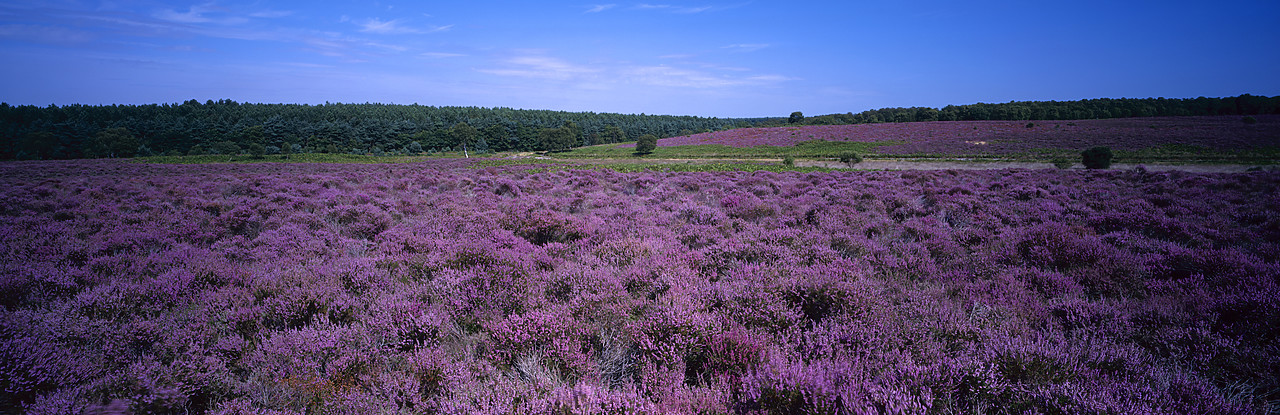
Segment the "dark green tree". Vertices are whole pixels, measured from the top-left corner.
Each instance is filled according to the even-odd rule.
[[[636,154],[650,154],[655,150],[656,150],[658,138],[651,134],[644,134],[639,137],[636,144]]]
[[[563,127],[567,129],[570,136],[571,144],[569,144],[569,148],[578,147],[583,145],[583,130],[578,124],[570,120],[565,120]]]
[[[472,149],[480,136],[480,131],[464,122],[461,122],[451,127],[449,131],[452,142],[451,146],[463,146]]]
[[[1112,150],[1107,147],[1094,147],[1082,152],[1082,164],[1089,169],[1106,169],[1110,167],[1113,156]]]
[[[122,127],[115,127],[102,130],[95,135],[91,146],[91,150],[96,157],[132,157],[140,145],[140,141],[128,128]]]
[[[222,141],[214,144],[212,150],[217,154],[234,156],[240,154],[241,150],[241,147],[235,143],[231,141]]]
[[[543,149],[550,151],[563,151],[571,148],[578,144],[577,139],[574,134],[576,127],[573,123],[568,122],[564,125],[557,128],[548,128],[542,129],[539,133],[539,140]]]
[[[804,121],[804,117],[803,112],[797,111],[792,113],[791,113],[788,119],[788,123],[793,124],[801,123]]]
[[[481,129],[481,135],[488,144],[491,150],[498,152],[511,150],[514,143],[509,137],[508,131],[505,125],[499,123],[495,123]]]
[[[541,130],[528,125],[521,125],[516,128],[515,134],[516,140],[516,149],[522,151],[532,151],[541,148],[542,138]]]
[[[601,135],[601,143],[617,143],[626,141],[626,136],[622,129],[615,125],[609,125],[605,126]]]
[[[237,138],[238,144],[246,147],[252,144],[262,144],[265,138],[264,127],[261,125],[254,125],[252,126],[246,127],[240,131],[238,139]]]
[[[18,143],[18,149],[17,153],[20,154],[22,159],[50,159],[56,151],[58,146],[58,140],[53,134],[45,131],[38,132],[30,132],[22,136]]]
[[[259,143],[254,142],[247,145],[247,150],[251,157],[255,159],[263,159],[265,152],[265,146]]]

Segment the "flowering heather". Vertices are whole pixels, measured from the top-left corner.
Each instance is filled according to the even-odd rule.
[[[675,146],[716,144],[734,147],[771,146],[791,146],[810,140],[869,142],[891,141],[899,144],[876,147],[875,151],[884,154],[942,154],[955,155],[1023,153],[1039,149],[1082,149],[1097,146],[1106,146],[1120,150],[1137,150],[1173,145],[1194,146],[1223,151],[1245,150],[1280,146],[1280,116],[1261,115],[1257,124],[1244,124],[1238,116],[1170,117],[1064,121],[1034,121],[1029,129],[1026,121],[953,121],[783,127],[738,129],[660,139],[658,146]]]
[[[1131,171],[1035,171],[622,173],[605,170],[534,171],[516,166],[473,169],[458,160],[398,165],[149,165],[107,161],[0,163],[0,412],[40,414],[119,413],[838,413],[1275,413],[1280,397],[1280,173],[1202,174]]]

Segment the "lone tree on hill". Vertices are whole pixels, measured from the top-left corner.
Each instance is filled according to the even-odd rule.
[[[644,134],[638,138],[636,146],[636,154],[651,154],[656,148],[658,139],[655,135],[649,134]]]
[[[799,110],[790,114],[788,121],[788,123],[793,124],[801,123],[804,119],[804,115]]]
[[[1110,167],[1113,155],[1112,150],[1108,147],[1094,147],[1082,152],[1082,164],[1089,169],[1106,169]]]

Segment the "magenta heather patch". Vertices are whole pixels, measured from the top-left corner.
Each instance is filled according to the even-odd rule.
[[[1236,116],[1162,117],[1037,122],[1035,128],[1027,128],[1024,121],[947,121],[801,126],[733,129],[660,139],[657,146],[722,145],[734,147],[773,146],[792,146],[811,140],[846,142],[886,143],[872,151],[885,154],[932,154],[965,155],[1022,153],[1041,149],[1062,148],[1083,149],[1096,146],[1105,146],[1120,150],[1137,150],[1174,145],[1228,151],[1274,147],[1279,116],[1258,116],[1273,121],[1269,124],[1246,125]],[[634,142],[617,146],[634,148]]]
[[[467,169],[468,160],[401,165],[151,165],[106,161],[10,163],[0,166],[0,412],[9,413],[748,413],[972,413],[988,411],[1059,413],[1268,413],[1279,405],[1280,339],[1280,175],[1273,172],[1230,174],[1002,170],[996,171],[775,173],[623,173],[591,170]],[[1025,131],[992,121],[975,130],[938,131],[935,145]],[[926,124],[823,127],[871,140],[866,132],[930,127]],[[1129,120],[1077,122],[1073,133],[1125,129]]]

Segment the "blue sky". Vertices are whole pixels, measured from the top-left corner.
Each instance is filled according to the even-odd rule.
[[[1068,100],[1105,97],[1182,97],[1280,94],[1280,1],[1259,1],[799,1],[655,2],[571,1],[366,2],[217,1],[208,2],[0,0],[0,102],[35,105],[176,103],[190,99],[280,103],[363,102],[736,117],[839,113],[898,106],[931,106],[1019,100]]]

